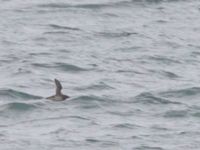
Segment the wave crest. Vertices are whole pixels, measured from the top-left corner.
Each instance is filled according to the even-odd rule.
[[[4,99],[41,99],[42,97],[34,95],[29,94],[24,92],[16,91],[18,90],[8,89],[4,89],[0,90],[0,97]]]

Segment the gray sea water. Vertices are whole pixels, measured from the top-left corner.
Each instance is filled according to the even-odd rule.
[[[0,11],[0,150],[7,150],[142,150],[200,150],[200,0],[41,0],[28,1],[14,0],[1,0]],[[44,98],[55,93],[54,78],[59,79],[64,87],[62,92],[72,97],[68,100],[61,102],[53,102]]]

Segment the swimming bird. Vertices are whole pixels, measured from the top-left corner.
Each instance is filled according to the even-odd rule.
[[[62,91],[62,86],[60,82],[61,81],[59,81],[56,79],[54,79],[56,87],[56,94],[52,96],[46,98],[54,101],[62,101],[68,98],[69,98],[69,96],[62,94],[61,89]]]

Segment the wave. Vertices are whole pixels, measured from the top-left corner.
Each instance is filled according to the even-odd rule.
[[[86,102],[97,101],[102,102],[103,101],[107,101],[103,98],[91,95],[87,96],[88,95],[84,96],[80,96],[76,98],[73,99],[73,101],[79,101],[85,103]]]
[[[69,34],[69,32],[63,31],[52,31],[48,32],[44,32],[45,35],[49,35],[54,34],[52,35],[56,34],[60,35],[61,34]]]
[[[75,116],[66,116],[69,118],[81,120],[90,120],[90,119],[85,117],[79,116],[75,115],[77,116],[73,115]]]
[[[84,140],[87,142],[92,143],[97,143],[101,145],[101,147],[112,146],[112,147],[118,145],[118,143],[113,141],[105,140],[98,139],[92,138],[88,138]]]
[[[155,3],[159,3],[167,0],[132,0],[132,2],[142,2]]]
[[[140,94],[135,97],[136,101],[133,102],[137,103],[150,104],[181,104],[180,102],[176,102],[172,101],[156,96],[151,93],[145,92],[144,92]]]
[[[176,74],[172,72],[168,71],[161,71],[161,74],[165,76],[166,77],[170,78],[171,79],[175,79],[180,77]]]
[[[159,147],[145,146],[138,146],[140,147],[135,147],[134,150],[165,150],[163,148]]]
[[[32,52],[28,54],[31,56],[36,56],[34,57],[43,56],[48,56],[53,55],[51,53],[47,52],[38,52],[40,53],[36,52]],[[40,40],[40,39],[39,38],[39,40]]]
[[[90,69],[86,69],[75,65],[64,63],[55,63],[52,65],[44,63],[33,63],[32,65],[36,67],[45,68],[53,68],[58,69],[63,71],[76,72],[84,71],[88,71]]]
[[[7,117],[12,117],[14,116],[9,113],[23,112],[26,111],[31,111],[35,109],[38,109],[44,106],[44,102],[42,101],[20,101],[22,100],[18,101],[10,102],[2,103],[0,106],[0,111],[2,115],[2,116]]]
[[[117,100],[111,99],[105,96],[101,96],[89,95],[81,95],[83,96],[79,96],[73,99],[73,101],[77,101],[85,103],[86,102],[95,102],[108,103],[106,104],[110,103],[113,104],[113,102],[120,102]]]
[[[122,124],[117,124],[113,126],[114,128],[123,129],[133,129],[137,127],[141,127],[140,126],[128,123],[120,123]]]
[[[124,32],[99,32],[95,34],[106,38],[117,38],[124,37],[128,37],[132,35],[138,34],[139,33],[132,32],[128,32],[122,31]]]
[[[41,4],[37,5],[37,7],[42,8],[52,8],[63,9],[72,8],[89,9],[102,9],[107,8],[120,7],[127,6],[125,7],[130,7],[131,5],[136,3],[137,4],[145,4],[143,3],[150,4],[155,4],[165,2],[169,2],[186,1],[184,0],[124,0],[115,2],[99,3],[94,3],[78,4],[62,3],[53,3]]]
[[[48,4],[42,4],[38,5],[38,7],[47,8],[77,8],[92,9],[98,9],[109,6],[109,4],[81,4],[73,5],[65,3],[50,3]]]
[[[117,111],[107,110],[106,112],[112,115],[124,117],[131,116],[136,112],[133,111],[127,111],[123,112]],[[140,111],[139,109],[138,111]],[[138,113],[137,112],[137,114],[138,114]]]
[[[164,92],[159,93],[159,95],[166,97],[180,98],[183,97],[192,96],[199,95],[200,91],[200,88],[198,87],[192,87],[190,88],[181,89],[175,90],[171,90]]]
[[[147,3],[151,3],[149,4],[154,3],[168,2],[173,2],[184,1],[186,0],[132,0],[132,2],[142,3],[146,2]]]
[[[57,66],[64,71],[69,71],[76,72],[83,71],[87,71],[90,69],[87,69],[80,67],[76,65],[69,64],[65,63],[55,63],[56,67]]]
[[[196,113],[192,113],[193,118],[194,117],[198,117],[199,119],[200,115],[200,112],[194,112]]]
[[[121,47],[117,49],[116,50],[116,51],[125,52],[129,52],[142,51],[142,47],[140,46],[133,46],[129,47]]]
[[[175,79],[180,78],[180,76],[172,72],[163,70],[157,70],[149,69],[148,71],[152,73],[155,73],[157,75],[158,73],[159,76],[163,76],[170,79]]]
[[[38,107],[36,105],[28,103],[20,102],[10,102],[12,103],[8,103],[0,106],[2,107],[0,108],[5,108],[3,110],[7,112],[7,111],[11,110],[18,111],[25,111]]]
[[[55,29],[59,29],[72,30],[76,30],[77,31],[81,29],[77,28],[64,26],[53,24],[49,24],[49,26]]]
[[[154,62],[168,65],[178,64],[181,64],[181,62],[177,60],[174,59],[176,58],[168,58],[165,56],[155,55],[157,56],[149,56],[148,59],[152,61],[156,61]]]
[[[173,118],[176,117],[174,118],[186,117],[188,115],[188,111],[186,110],[169,110],[171,111],[167,111],[164,115],[164,117],[169,118]]]
[[[1,90],[0,91],[0,98],[3,99],[25,99],[23,100],[30,99],[41,99],[42,97],[34,95],[29,94],[22,92],[10,89],[3,89]]]
[[[120,6],[118,7],[123,6],[124,3],[127,7],[128,5],[126,4],[130,4],[133,2],[131,1],[126,1],[122,0],[124,1],[113,2],[103,3],[93,3],[81,4],[77,4],[61,3],[53,3],[43,4],[37,5],[38,7],[45,8],[56,8],[61,9],[70,8],[74,8],[89,9],[101,9],[111,7]]]
[[[191,111],[190,115],[191,113],[191,116],[196,117],[200,118],[198,117],[200,117],[200,113],[199,109],[200,111],[200,106],[196,105],[191,106],[189,107],[189,111]]]
[[[78,105],[76,106],[84,109],[89,109],[98,108],[105,109],[103,108],[111,105],[114,105],[112,104],[116,101],[105,97],[96,96],[92,95],[86,95],[84,96],[79,96],[75,98],[73,98],[70,102],[73,104]]]
[[[90,90],[103,90],[114,89],[114,88],[103,82],[99,82],[99,83],[84,87],[79,87],[75,89],[81,91]]]

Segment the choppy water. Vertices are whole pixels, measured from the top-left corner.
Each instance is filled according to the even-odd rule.
[[[95,150],[200,150],[200,43],[200,2],[196,0],[87,0],[60,0],[56,1],[42,0],[27,1],[15,0],[1,0],[0,11],[0,110],[0,149],[5,150]],[[71,97],[69,101],[54,102],[41,98],[52,95],[54,90],[53,78],[60,79],[64,87],[63,92]]]

